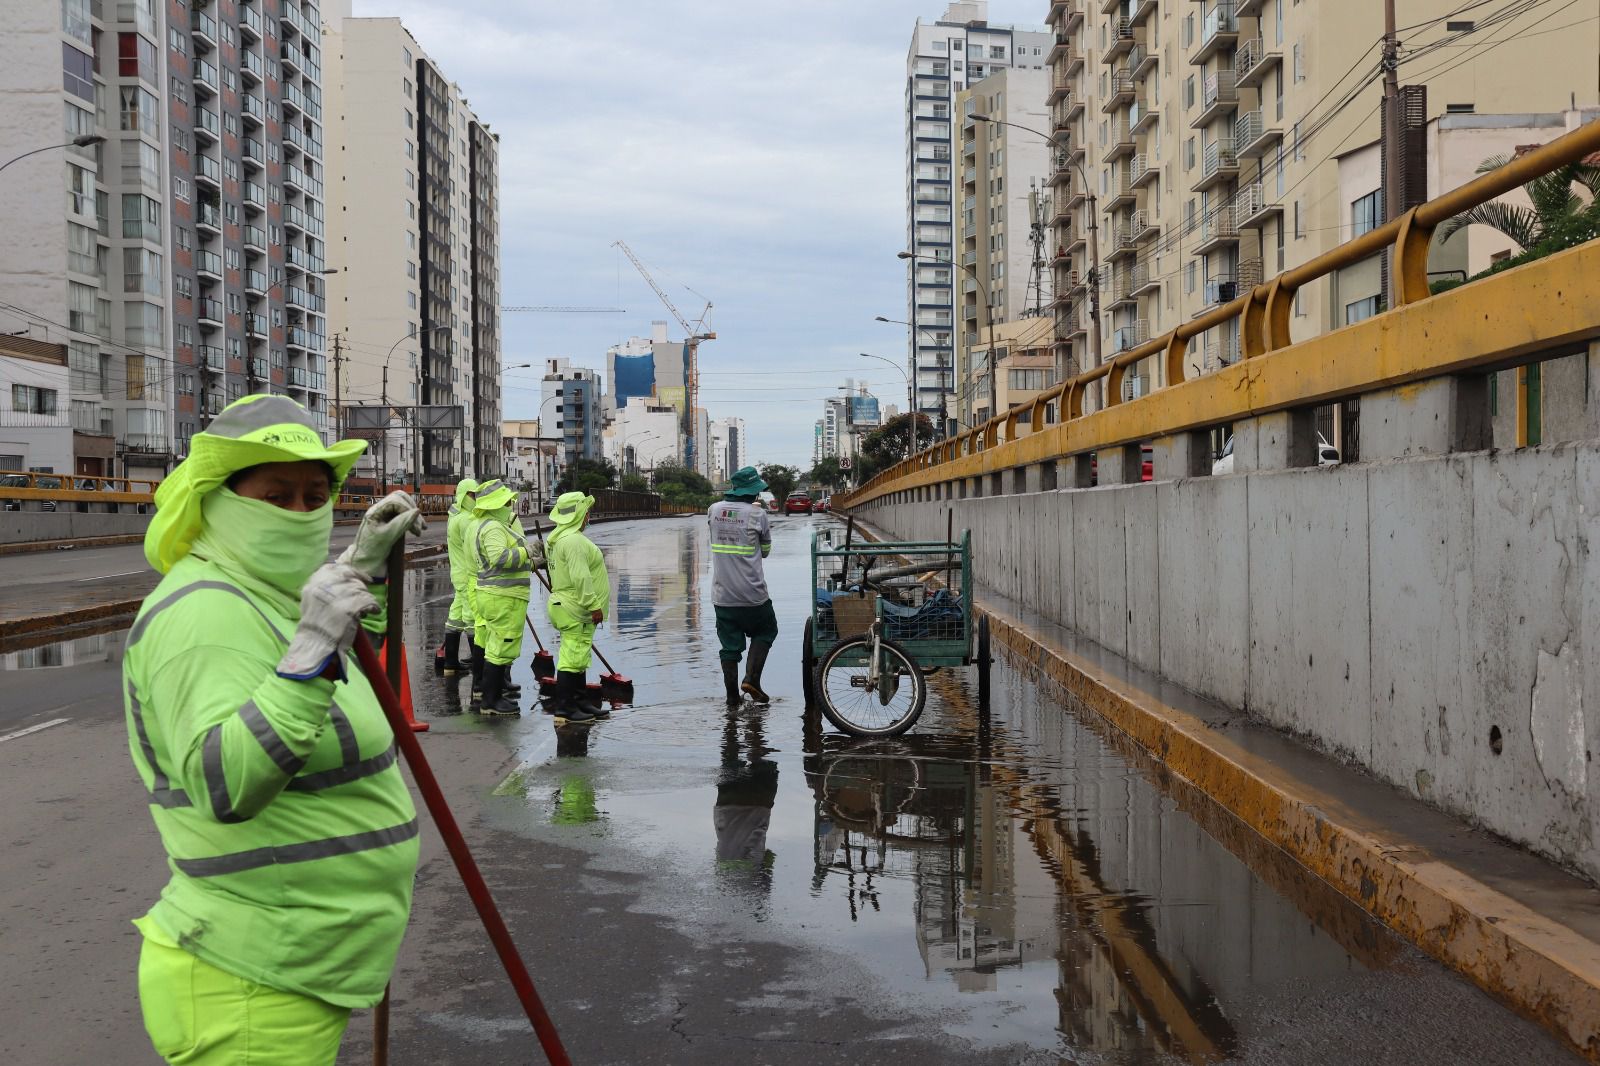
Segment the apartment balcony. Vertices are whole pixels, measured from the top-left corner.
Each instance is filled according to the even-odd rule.
[[[325,374],[318,372],[312,371],[307,368],[290,366],[286,371],[286,382],[290,387],[312,391],[326,391]]]
[[[1083,70],[1086,61],[1085,56],[1081,49],[1069,48],[1063,59],[1057,66],[1058,71],[1069,76],[1075,75]]]
[[[1265,0],[1237,0],[1234,4],[1237,17],[1254,17],[1260,15],[1264,7]]]
[[[197,145],[201,147],[218,142],[220,138],[221,124],[217,113],[201,106],[197,104],[194,111],[195,120],[193,127]]]
[[[1129,55],[1127,64],[1137,84],[1147,80],[1159,65],[1158,52],[1140,45],[1133,49]]]
[[[1197,255],[1204,255],[1227,248],[1234,248],[1238,246],[1240,238],[1235,222],[1234,212],[1228,205],[1217,205],[1200,222],[1194,235],[1193,252]]]
[[[1242,260],[1238,265],[1236,273],[1240,292],[1251,291],[1263,283],[1263,265],[1260,259]]]
[[[1086,248],[1087,240],[1085,232],[1075,228],[1067,237],[1064,243],[1065,252],[1071,257]]]
[[[317,314],[325,314],[325,300],[323,296],[290,285],[286,290],[286,303],[292,307],[298,307]]]
[[[218,92],[218,71],[216,66],[207,60],[196,58],[192,68],[192,80],[196,93],[196,98],[203,97],[214,98]]]
[[[284,37],[292,37],[299,33],[305,25],[305,21],[295,7],[288,3],[283,3],[280,8],[280,23]]]
[[[1146,342],[1149,338],[1149,332],[1148,321],[1142,319],[1113,331],[1112,338],[1113,353],[1119,353],[1131,350]]]
[[[308,219],[304,212],[299,208],[290,204],[285,204],[283,210],[283,223],[286,230],[302,233],[306,231]]]
[[[1130,161],[1128,168],[1123,171],[1120,181],[1113,181],[1109,188],[1107,198],[1101,208],[1108,214],[1124,208],[1132,207],[1136,202],[1136,187],[1131,183],[1132,161]],[[1134,160],[1141,158],[1136,156]]]
[[[1134,28],[1130,18],[1116,18],[1111,20],[1109,38],[1103,58],[1103,62],[1110,64],[1129,54],[1135,46]]]
[[[244,274],[244,288],[247,295],[258,298],[264,295],[269,287],[267,275],[262,271],[255,269],[245,269]]]
[[[212,330],[220,329],[224,320],[224,316],[221,302],[215,298],[203,297],[196,301],[198,323],[202,329]]]
[[[1110,278],[1111,286],[1105,307],[1113,312],[1123,308],[1136,308],[1137,300],[1132,291],[1133,285],[1133,269],[1129,268],[1119,272],[1114,272]]]
[[[1121,260],[1132,258],[1136,255],[1136,241],[1133,228],[1129,223],[1114,230],[1107,230],[1108,239],[1101,251],[1106,261],[1114,263]]]
[[[241,116],[246,130],[259,130],[264,126],[265,118],[265,107],[261,98],[244,92],[240,97],[241,107]]]
[[[1131,74],[1125,69],[1119,68],[1111,73],[1108,84],[1108,92],[1101,109],[1103,113],[1111,113],[1133,102],[1136,97],[1134,84]]]
[[[1256,182],[1241,189],[1234,206],[1235,224],[1241,230],[1262,228],[1269,220],[1282,217],[1283,209],[1280,203],[1269,201],[1262,183]]]
[[[1131,107],[1128,118],[1131,132],[1137,136],[1146,133],[1156,125],[1159,115],[1159,109],[1148,106],[1145,102],[1136,101]]]
[[[1071,33],[1083,23],[1085,16],[1083,0],[1052,0],[1047,16],[1046,23],[1056,28],[1058,35]]]
[[[250,356],[247,361],[247,373],[250,377],[259,381],[267,381],[270,376],[270,367],[267,359],[259,356]]]
[[[1047,224],[1053,228],[1069,225],[1073,222],[1076,204],[1067,196],[1059,194],[1053,198],[1052,212]],[[1076,203],[1081,203],[1083,198],[1079,197]]]
[[[215,19],[201,10],[191,10],[190,16],[191,33],[196,46],[195,50],[197,54],[203,52],[214,52],[216,48],[217,27]]]
[[[302,64],[305,55],[291,42],[286,40],[280,43],[280,61],[283,69],[286,73],[297,74],[302,73]]]
[[[1231,302],[1237,298],[1242,291],[1235,276],[1231,274],[1223,274],[1211,277],[1204,282],[1202,293],[1202,305],[1195,310],[1197,315]]]
[[[254,213],[265,212],[265,192],[262,186],[256,182],[246,181],[243,185],[242,197],[246,210]]]
[[[1134,242],[1141,243],[1156,239],[1160,234],[1160,226],[1151,212],[1147,210],[1139,210],[1132,213],[1129,222],[1129,226]]]
[[[216,204],[203,201],[196,201],[196,209],[195,224],[197,229],[208,232],[213,235],[220,233],[221,221],[220,211]]]
[[[1237,18],[1232,3],[1227,0],[1218,0],[1205,15],[1195,49],[1190,56],[1190,64],[1201,65],[1220,52],[1233,49],[1236,45],[1239,37]]]
[[[1130,165],[1130,182],[1136,188],[1142,188],[1159,178],[1160,172],[1160,164],[1154,163],[1152,156],[1141,153],[1132,158]]]
[[[1055,317],[1056,337],[1062,341],[1071,341],[1088,334],[1078,307],[1071,307],[1058,312]]]
[[[1258,109],[1241,114],[1235,122],[1234,142],[1240,158],[1258,158],[1264,156],[1283,139],[1282,129],[1266,121],[1262,110]]]
[[[1101,0],[1101,13],[1107,15],[1114,15],[1123,4],[1123,0]]]
[[[1054,36],[1052,46],[1046,56],[1046,67],[1053,69],[1058,60],[1064,57],[1070,49],[1074,39],[1070,32],[1058,31]]]
[[[1136,149],[1132,132],[1125,121],[1117,120],[1111,123],[1110,138],[1106,146],[1103,161],[1110,162],[1133,155]]]
[[[252,139],[244,139],[241,143],[241,158],[245,167],[258,173],[264,170],[266,163],[266,155],[263,143]]]
[[[1246,41],[1240,45],[1235,55],[1234,67],[1236,84],[1242,87],[1259,87],[1271,69],[1281,64],[1281,52],[1268,49],[1263,38],[1258,37]]]
[[[1239,163],[1231,140],[1220,139],[1206,145],[1202,163],[1201,174],[1193,186],[1193,191],[1203,191],[1227,181],[1236,180],[1239,172]]]
[[[197,364],[205,370],[215,372],[223,372],[226,368],[226,361],[222,347],[211,345],[202,345],[195,348],[195,352]]]
[[[323,337],[303,327],[291,326],[286,331],[286,343],[289,347],[319,353],[323,350]]]
[[[1221,68],[1206,76],[1203,85],[1200,110],[1191,124],[1191,129],[1201,129],[1220,117],[1230,114],[1237,109],[1237,93],[1232,70]]]
[[[246,252],[259,255],[265,253],[267,242],[266,232],[262,227],[246,224],[243,228],[243,246]]]
[[[197,154],[193,156],[194,174],[197,183],[208,186],[220,193],[221,169],[220,164],[216,159],[206,156]]]
[[[1157,9],[1159,0],[1135,0],[1134,9],[1131,15],[1131,21],[1135,27],[1142,25]]]
[[[324,258],[297,247],[289,246],[285,251],[286,264],[289,270],[305,273],[320,273],[324,268]]]
[[[259,11],[245,3],[241,2],[238,6],[240,19],[239,26],[242,37],[252,42],[261,40],[263,33],[263,19]]]
[[[256,339],[265,339],[269,336],[266,316],[249,312],[244,316],[246,321],[246,331],[249,336]]]
[[[1130,291],[1135,298],[1159,293],[1163,281],[1148,262],[1140,261],[1133,267],[1133,283]]]
[[[215,252],[200,249],[195,251],[194,256],[195,270],[198,277],[204,282],[216,283],[222,280],[223,267],[221,256]]]
[[[1067,99],[1071,93],[1072,87],[1071,79],[1064,77],[1057,77],[1053,82],[1051,90],[1047,98],[1047,104],[1054,105]]]
[[[241,47],[240,52],[241,65],[240,70],[242,84],[246,87],[260,84],[264,77],[264,62],[259,52],[248,50]]]
[[[1047,184],[1054,187],[1064,187],[1070,184],[1074,173],[1069,154],[1065,151],[1058,148],[1052,158],[1053,168],[1048,179]]]

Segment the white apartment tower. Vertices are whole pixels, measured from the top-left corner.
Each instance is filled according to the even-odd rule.
[[[341,360],[333,375],[338,404],[461,407],[466,430],[399,433],[387,462],[435,481],[497,474],[500,466],[500,390],[497,137],[475,116],[458,86],[449,80],[398,18],[336,18],[328,35],[328,122],[341,147],[328,160],[329,259],[338,269],[329,277],[329,319]]]
[[[987,0],[951,3],[942,18],[932,23],[917,22],[907,58],[905,101],[906,117],[907,263],[908,345],[919,410],[937,421],[955,409],[956,277],[962,286],[982,275],[976,254],[970,263],[957,253],[956,147],[950,129],[956,94],[1000,70],[1014,68],[1043,69],[1051,39],[1045,30],[989,25]]]

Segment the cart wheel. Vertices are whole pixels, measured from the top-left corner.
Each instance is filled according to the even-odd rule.
[[[878,670],[876,684],[871,677],[872,637],[865,635],[842,639],[825,654],[817,669],[815,682],[823,713],[839,730],[857,737],[893,737],[909,729],[921,715],[926,699],[926,684],[911,655],[892,640],[880,638],[877,643]]]
[[[980,615],[978,621],[977,652],[976,661],[978,668],[978,701],[980,709],[985,710],[989,709],[991,698],[991,665],[992,661],[989,619],[986,615]]]
[[[813,635],[813,619],[808,617],[804,623],[802,639],[802,688],[805,706],[809,708],[815,705],[816,699],[815,673],[817,662],[813,650],[814,646]]]

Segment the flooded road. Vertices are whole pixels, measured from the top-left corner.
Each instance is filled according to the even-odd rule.
[[[827,519],[780,518],[768,571],[782,630],[766,676],[774,704],[728,711],[722,704],[704,522],[684,519],[596,526],[617,598],[596,644],[637,686],[637,703],[592,728],[560,732],[534,705],[518,720],[460,715],[469,686],[411,664],[418,715],[433,725],[424,742],[577,1062],[596,1063],[1346,1063],[1535,1064],[1573,1062],[1543,1034],[1406,944],[1103,726],[1003,661],[995,665],[992,711],[980,715],[969,670],[944,670],[931,678],[927,709],[913,731],[897,740],[858,742],[828,731],[800,700],[800,634],[810,596],[809,538]],[[165,878],[157,841],[139,802],[116,691],[124,633],[112,631],[0,655],[0,832],[8,842],[6,1002],[0,1006],[0,1047],[16,1062],[156,1062],[144,1041],[131,981],[138,944],[128,920],[145,909]],[[534,1062],[526,1031],[452,871],[426,831],[413,923],[395,980],[397,1061]],[[437,642],[450,597],[444,570],[408,575],[408,644],[419,661]],[[340,1063],[371,1062],[365,1016],[352,1025]],[[531,705],[530,640],[516,671]],[[549,642],[540,594],[533,620]]]
[[[591,853],[595,868],[645,875],[638,906],[662,916],[699,944],[776,943],[814,956],[811,977],[779,988],[752,986],[743,1005],[774,1041],[808,1031],[838,996],[933,1022],[958,1046],[1041,1062],[1570,1062],[1543,1034],[1392,936],[1356,907],[1189,789],[1175,787],[1156,765],[999,662],[991,714],[978,713],[971,671],[946,670],[931,678],[928,708],[913,732],[892,741],[856,741],[826,730],[800,699],[800,634],[810,596],[809,537],[825,518],[778,520],[768,572],[782,631],[769,666],[770,708],[727,711],[721,701],[703,522],[678,521],[595,527],[616,587],[616,611],[596,643],[637,685],[638,703],[593,728],[560,733],[536,709],[512,723],[445,717],[433,729],[497,729],[515,752],[518,767],[497,785],[486,815],[497,828],[529,840]],[[435,581],[422,614],[431,629],[441,624],[446,596]],[[428,679],[423,713],[449,683]]]

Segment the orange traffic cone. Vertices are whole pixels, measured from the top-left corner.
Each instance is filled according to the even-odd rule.
[[[412,732],[424,732],[430,729],[429,723],[420,722],[415,719],[411,689],[409,667],[404,646],[400,651],[400,682],[399,703],[405,718]],[[388,648],[387,643],[379,655],[386,672],[388,665]]]

